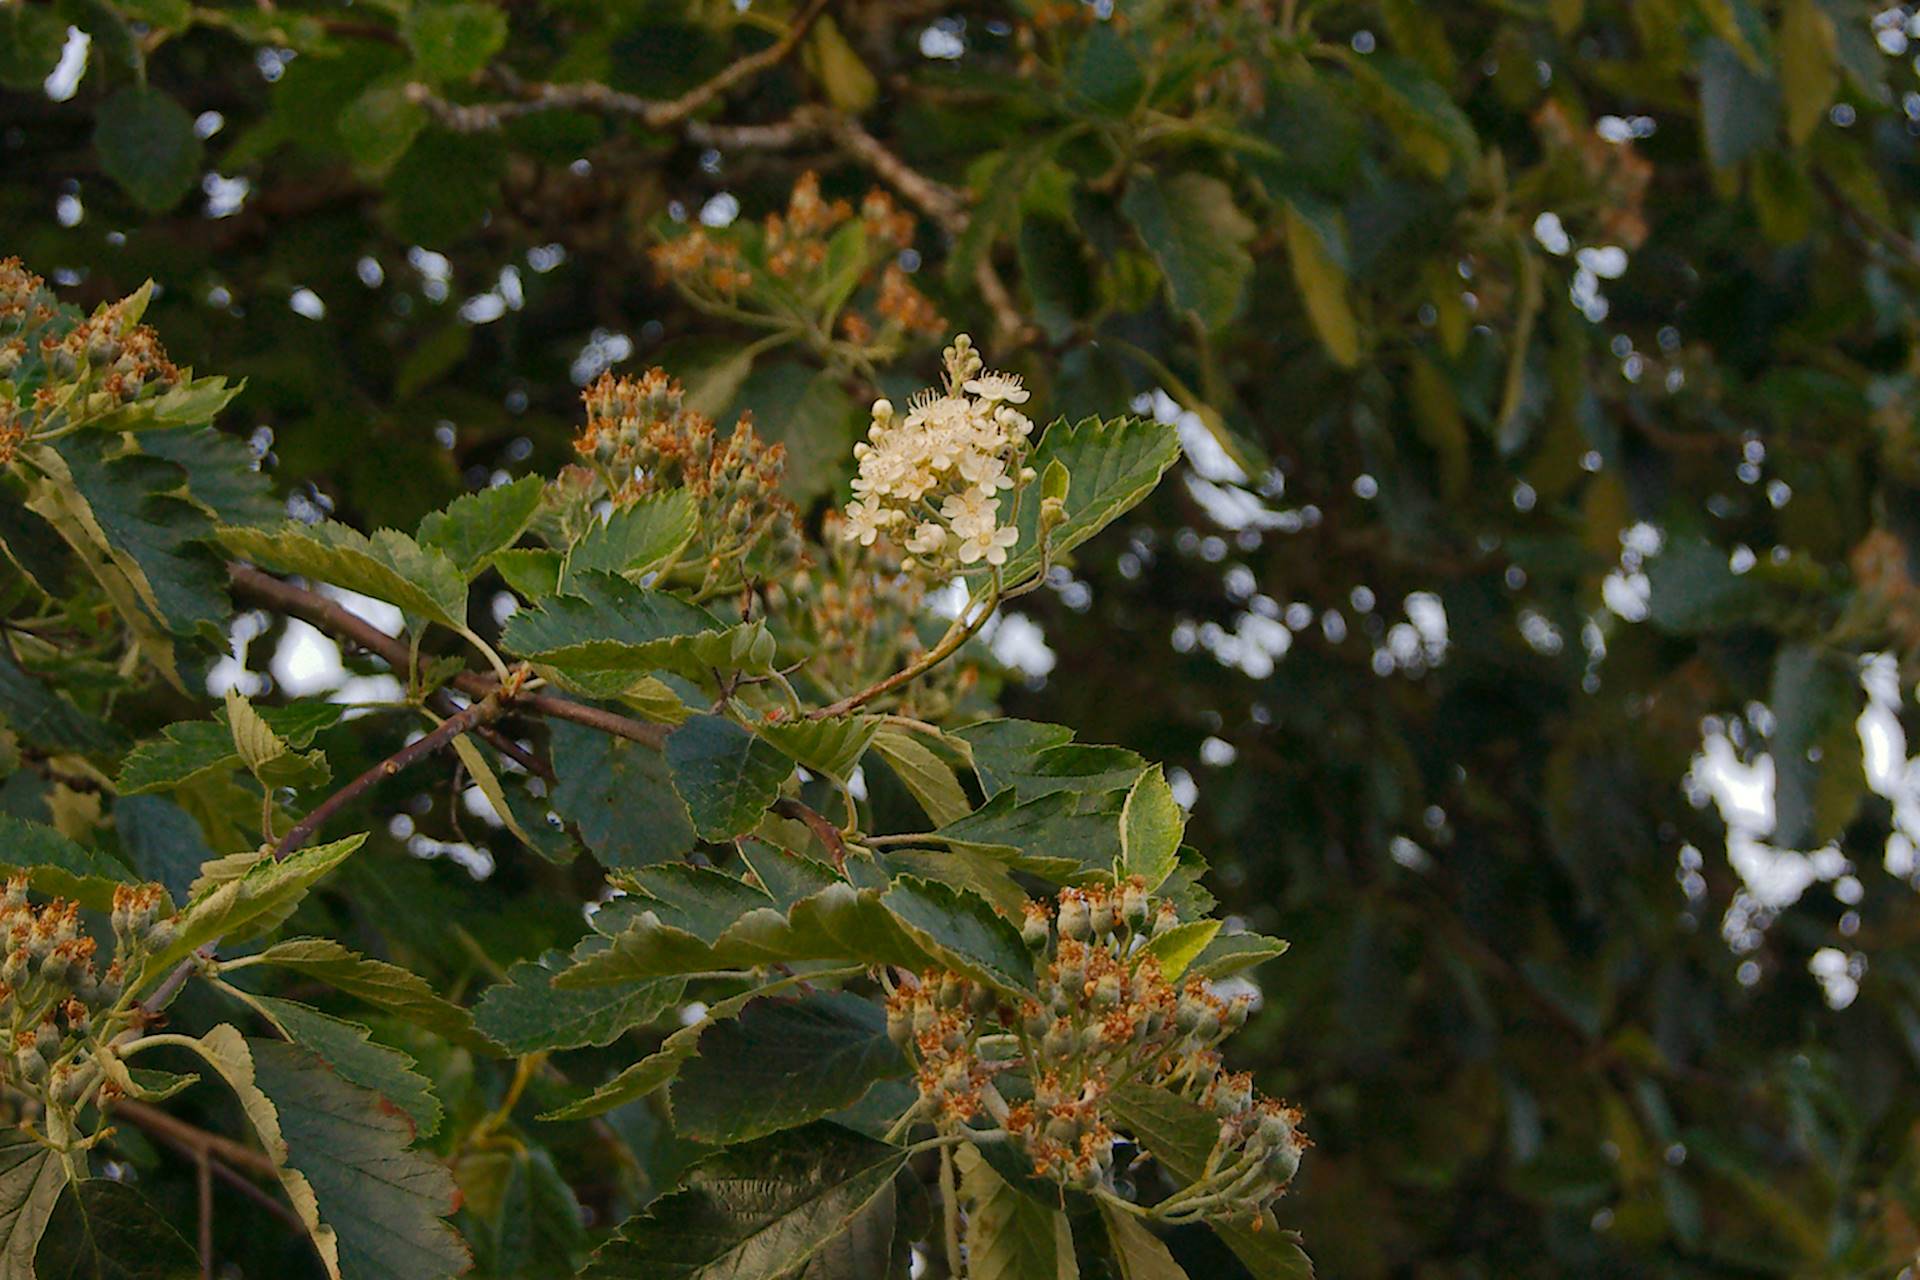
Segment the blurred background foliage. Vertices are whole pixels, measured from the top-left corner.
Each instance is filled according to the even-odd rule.
[[[1904,745],[1920,643],[1920,15],[1857,0],[1381,0],[1103,0],[1099,3],[707,0],[191,4],[188,0],[17,0],[0,7],[0,216],[5,245],[86,305],[158,282],[149,316],[179,362],[248,379],[224,426],[251,443],[293,513],[405,527],[458,492],[568,459],[580,386],[603,369],[667,365],[708,410],[745,411],[793,453],[793,496],[815,512],[838,499],[866,401],[927,380],[943,330],[965,328],[1052,413],[1148,412],[1179,421],[1190,458],[1155,497],[999,626],[1006,708],[1168,761],[1224,906],[1292,944],[1238,1050],[1264,1089],[1303,1104],[1317,1144],[1282,1212],[1328,1276],[1894,1276],[1920,1250],[1920,774]],[[385,860],[355,864],[337,925],[453,989],[578,930],[570,899],[451,799],[393,791]],[[559,1168],[591,1210],[667,1174],[687,1153],[644,1111],[617,1118],[641,1168],[565,1145],[462,1174],[483,1274],[536,1275],[567,1224],[507,1229]],[[810,216],[792,201],[809,173],[827,202],[889,192],[894,221],[799,267],[846,291],[843,306],[800,308],[767,256]],[[208,679],[252,689],[342,677],[257,616]],[[440,1061],[450,1141],[501,1086],[470,1062]],[[280,1234],[238,1211],[220,1229],[266,1275]],[[76,800],[25,771],[0,793],[21,814]]]

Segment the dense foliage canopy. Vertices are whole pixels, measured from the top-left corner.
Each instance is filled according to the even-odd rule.
[[[31,871],[0,909],[33,950],[7,981],[32,1132],[0,1147],[0,1276],[82,1273],[115,1248],[191,1269],[194,1248],[249,1275],[494,1276],[940,1276],[1287,1276],[1328,1275],[1895,1275],[1920,1253],[1920,785],[1903,733],[1920,650],[1920,15],[1848,0],[1101,0],[1097,3],[362,0],[354,5],[22,0],[0,8],[0,251],[22,259],[0,282],[0,584],[1,862]],[[44,1036],[21,1018],[86,935],[100,971]],[[100,1067],[67,1135],[61,1052],[126,1036],[139,1066]],[[959,331],[1024,386],[957,377],[939,410],[916,398]],[[940,414],[969,425],[927,494],[901,489]],[[1098,1072],[1098,1117],[1058,1093]],[[1140,1018],[1126,1045],[1095,1032],[1115,1009]]]

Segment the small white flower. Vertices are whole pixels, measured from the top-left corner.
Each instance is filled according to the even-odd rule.
[[[962,541],[957,552],[960,563],[970,564],[984,557],[988,564],[994,566],[1004,565],[1008,557],[1008,550],[1018,541],[1018,530],[1011,526],[988,530]]]
[[[1022,404],[1030,398],[1030,392],[1024,388],[1020,375],[989,371],[965,380],[962,389],[990,403]]]
[[[857,500],[848,504],[844,511],[845,519],[843,537],[848,540],[857,541],[863,546],[871,546],[887,521],[888,512],[876,502],[863,502]]]
[[[991,535],[997,523],[998,500],[981,494],[977,489],[970,489],[948,497],[942,505],[941,514],[947,519],[955,534],[964,540],[972,540]]]

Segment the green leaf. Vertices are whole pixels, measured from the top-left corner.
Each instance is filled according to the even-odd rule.
[[[855,715],[830,719],[783,721],[760,726],[759,733],[787,756],[812,772],[844,782],[873,743],[883,723],[877,716]]]
[[[103,169],[142,207],[157,214],[168,210],[197,185],[202,163],[202,143],[195,131],[193,117],[174,98],[144,85],[129,85],[118,90],[96,109],[94,142]]]
[[[1774,845],[1784,849],[1811,850],[1839,837],[1867,791],[1858,725],[1863,696],[1851,656],[1807,644],[1789,644],[1776,651],[1768,701],[1776,722],[1770,740],[1776,776]]]
[[[1702,538],[1676,538],[1646,564],[1649,583],[1648,618],[1658,629],[1681,634],[1696,634],[1751,622],[1757,614],[1764,613],[1770,585],[1759,568],[1737,576],[1730,567],[1729,554]]]
[[[887,1191],[906,1158],[906,1150],[882,1144],[824,1122],[724,1151],[695,1167],[683,1189],[659,1200],[642,1215],[626,1222],[593,1256],[580,1280],[781,1280],[829,1245],[874,1199]]]
[[[1780,62],[1779,75],[1784,98],[1788,135],[1797,147],[1807,142],[1826,115],[1839,90],[1838,34],[1833,20],[1816,0],[1789,0],[1782,13],[1777,44]]]
[[[603,865],[612,868],[635,868],[674,860],[694,846],[695,832],[685,806],[674,789],[663,754],[644,745],[578,725],[554,722],[550,729],[553,761],[558,780],[550,798],[553,809],[576,826],[583,841]]]
[[[474,1030],[470,1013],[436,994],[423,978],[399,966],[363,956],[330,939],[308,937],[283,940],[257,954],[253,962],[271,964],[325,984],[403,1020],[468,1047],[486,1047]]]
[[[126,866],[101,853],[81,847],[51,827],[0,813],[0,874],[26,873],[33,888],[41,894],[71,898],[95,910],[109,910],[115,886],[137,882],[136,878]]]
[[[109,457],[92,436],[75,436],[58,441],[46,451],[57,454],[73,491],[64,495],[66,509],[85,524],[138,594],[139,605],[168,632],[184,636],[204,624],[222,624],[228,613],[223,574],[216,560],[201,543],[214,528],[202,510],[179,494],[187,479],[183,469],[163,459],[132,453]]]
[[[829,865],[756,840],[745,840],[739,843],[742,856],[754,873],[754,877],[780,910],[785,911],[800,901],[841,881],[839,876]]]
[[[1069,1222],[1062,1211],[1042,1204],[1005,1182],[972,1145],[961,1145],[954,1156],[960,1173],[960,1195],[967,1206],[966,1245],[969,1280],[1076,1280],[1080,1274]]]
[[[728,412],[728,418],[751,411],[758,434],[769,444],[782,444],[786,450],[786,465],[781,484],[782,493],[804,508],[820,497],[835,492],[845,478],[845,460],[866,420],[842,385],[841,379],[829,370],[818,370],[798,361],[774,361],[754,370],[744,381]]]
[[[544,548],[511,548],[495,553],[492,562],[512,589],[529,600],[537,600],[558,592],[564,558],[560,552]]]
[[[67,1183],[66,1173],[56,1153],[12,1126],[0,1131],[0,1276],[28,1278],[34,1276],[33,1260],[49,1221]]]
[[[423,547],[405,534],[389,529],[379,530],[370,538],[342,524],[329,521],[315,526],[289,522],[275,532],[226,526],[219,528],[217,537],[232,553],[279,572],[298,574],[389,602],[408,612],[462,632],[466,627],[466,579],[452,559],[437,547]]]
[[[685,803],[698,833],[709,840],[728,839],[751,830],[777,797],[781,786],[792,772],[792,764],[779,748],[722,716],[702,715],[693,717],[669,735],[664,752],[675,789]]]
[[[580,573],[607,572],[635,579],[665,564],[685,547],[697,530],[697,515],[691,494],[681,488],[652,495],[610,512],[606,518],[593,526],[566,554],[558,589],[572,591]]]
[[[1354,368],[1361,358],[1361,341],[1358,325],[1349,302],[1346,273],[1330,249],[1325,234],[1290,201],[1283,208],[1283,223],[1296,286],[1317,336],[1337,364],[1344,368]]]
[[[1089,417],[1074,425],[1057,420],[1044,434],[1030,464],[1041,472],[1058,459],[1073,477],[1064,521],[1052,531],[1050,546],[1056,559],[1089,539],[1144,498],[1181,453],[1175,427],[1125,417],[1105,421]],[[1036,573],[1040,566],[1039,503],[1024,504],[1019,514],[1020,539],[1002,574],[1009,587]]]
[[[738,1018],[710,1026],[699,1038],[696,1057],[684,1067],[670,1094],[676,1131],[699,1141],[728,1146],[821,1118],[856,1103],[876,1081],[907,1073],[910,1064],[887,1036],[885,1011],[873,1001],[846,993],[816,993],[803,1001],[762,1000],[749,1005]]]
[[[1115,874],[1120,878],[1136,875],[1143,877],[1150,892],[1158,888],[1174,870],[1185,826],[1185,814],[1176,802],[1160,765],[1155,765],[1140,774],[1128,794],[1120,818],[1120,855]]]
[[[982,898],[949,885],[913,877],[901,877],[880,899],[916,943],[943,965],[1008,993],[1030,993],[1034,984],[1033,957],[1020,938],[1017,928]]]
[[[67,23],[52,7],[12,5],[0,17],[0,86],[23,91],[37,91],[59,63],[66,39]]]
[[[678,979],[660,978],[583,989],[563,990],[552,987],[552,976],[568,966],[568,956],[552,950],[536,961],[515,963],[508,972],[506,981],[487,988],[474,1009],[474,1021],[480,1032],[509,1053],[522,1055],[538,1051],[609,1045],[632,1028],[649,1023],[679,1001],[685,984]],[[606,941],[591,937],[588,941],[603,949]]]
[[[281,923],[315,883],[365,843],[366,835],[358,834],[341,840],[300,850],[281,862],[263,854],[236,873],[223,867],[221,878],[211,881],[203,876],[193,900],[184,908],[175,941],[149,959],[144,976],[158,977],[202,945],[223,938],[241,942]]]
[[[1188,1274],[1172,1256],[1165,1245],[1137,1218],[1102,1200],[1100,1207],[1113,1255],[1119,1270],[1119,1280],[1189,1280]]]
[[[213,720],[179,722],[166,727],[159,738],[142,741],[123,760],[115,787],[123,797],[182,788],[203,777],[230,772],[242,766],[226,708],[220,708]],[[306,747],[318,731],[337,722],[342,709],[338,704],[314,701],[282,707],[251,708],[252,713],[287,747]],[[298,758],[300,765],[286,781],[301,779],[324,781],[328,773],[324,756],[317,752]],[[284,774],[288,766],[283,759],[281,769]]]
[[[60,1200],[43,1238],[30,1275],[50,1280],[191,1280],[202,1273],[193,1247],[156,1207],[130,1184],[105,1178],[90,1178],[74,1183]]]
[[[406,75],[383,76],[352,101],[335,119],[335,127],[357,170],[364,176],[377,176],[386,172],[405,155],[427,122],[426,109],[408,96]]]
[[[170,430],[144,433],[139,441],[142,452],[171,462],[186,472],[189,497],[222,524],[266,527],[284,518],[284,505],[273,497],[271,484],[248,442],[209,427],[196,430]],[[241,388],[221,386],[214,395],[195,396],[193,417],[205,422]],[[216,383],[220,379],[202,379],[201,383]]]
[[[708,679],[712,667],[730,667],[731,643],[728,625],[706,610],[665,592],[644,589],[612,574],[583,571],[568,578],[564,593],[514,614],[503,631],[502,644],[510,652],[552,668],[585,693],[609,696],[627,688],[643,673],[665,670],[696,680]]]
[[[1776,83],[1762,77],[1724,40],[1708,38],[1699,61],[1699,112],[1708,160],[1717,168],[1731,169],[1773,141],[1781,112],[1781,93]]]
[[[1209,331],[1219,331],[1239,315],[1254,262],[1247,246],[1258,228],[1235,206],[1231,188],[1217,177],[1189,172],[1166,180],[1143,172],[1131,179],[1120,206],[1164,271],[1173,305],[1194,313]]]
[[[486,5],[459,3],[451,4],[419,4],[409,9],[401,31],[414,53],[418,70],[424,79],[437,82],[466,80],[481,70],[504,46],[507,35],[507,17],[501,10]]]
[[[411,1120],[382,1105],[378,1095],[348,1082],[308,1050],[278,1041],[250,1040],[255,1082],[276,1113],[287,1160],[305,1176],[320,1216],[337,1241],[337,1275],[358,1280],[439,1280],[465,1272],[470,1261],[458,1235],[442,1218],[455,1208],[457,1190],[445,1165],[408,1149],[414,1132]]]
[[[516,1142],[512,1148],[469,1152],[454,1165],[463,1196],[464,1228],[468,1243],[477,1249],[476,1268],[482,1275],[523,1277],[572,1274],[588,1243],[585,1224],[589,1216],[561,1174],[548,1150]]]
[[[1221,928],[1222,922],[1216,919],[1202,919],[1178,924],[1151,939],[1145,948],[1159,959],[1163,975],[1170,981],[1178,979],[1207,948]]]
[[[539,1116],[540,1120],[554,1122],[577,1120],[599,1115],[645,1096],[671,1082],[684,1064],[696,1051],[699,1039],[709,1026],[738,1015],[751,1001],[761,998],[763,987],[731,997],[709,1007],[703,1017],[666,1037],[659,1050],[622,1071],[586,1097],[566,1106]],[[780,979],[767,987],[778,986],[782,989],[791,984]]]
[[[913,733],[893,728],[881,728],[873,738],[872,747],[890,767],[937,827],[961,820],[971,811],[971,806],[954,770]]]
[[[296,1001],[261,995],[248,995],[248,1002],[270,1019],[287,1039],[311,1051],[348,1082],[373,1091],[405,1112],[414,1123],[418,1138],[431,1138],[440,1126],[443,1111],[429,1081],[415,1070],[415,1060],[407,1054],[371,1040],[368,1027],[328,1015]]]
[[[77,707],[66,694],[50,688],[16,664],[9,645],[0,640],[0,711],[9,727],[27,742],[61,751],[106,752],[119,745],[118,730]]]
[[[511,546],[526,528],[539,508],[545,484],[538,476],[527,476],[508,484],[490,487],[458,497],[443,510],[428,514],[421,521],[415,539],[421,547],[441,550],[451,561],[463,579],[471,579],[490,563],[495,554]]]
[[[652,911],[643,906],[603,951],[577,958],[574,966],[555,977],[555,986],[564,989],[702,971],[809,960],[844,960],[866,965],[895,964],[918,968],[938,961],[907,933],[899,919],[882,904],[879,891],[838,882],[797,902],[783,912],[769,900],[740,912],[729,924],[713,927],[729,911],[713,911],[714,918],[702,921],[662,906]],[[976,899],[979,911],[991,917],[991,908]]]
[[[1110,876],[1120,852],[1120,816],[1127,792],[1082,793],[1064,790],[1050,792],[1030,801],[1018,801],[1014,790],[1007,789],[961,820],[940,828],[944,838],[987,851],[1002,851],[1016,868],[1057,880],[1071,880]]]
[[[1216,934],[1192,962],[1191,969],[1196,976],[1211,978],[1226,977],[1249,969],[1285,953],[1290,944],[1282,940],[1251,932]]]
[[[1147,74],[1131,43],[1118,32],[1111,23],[1090,24],[1075,50],[1066,72],[1066,88],[1073,97],[1101,114],[1124,118],[1140,103],[1147,89]]]

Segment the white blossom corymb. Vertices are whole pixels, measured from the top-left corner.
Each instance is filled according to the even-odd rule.
[[[928,389],[915,396],[903,417],[886,398],[874,402],[868,440],[855,446],[858,474],[851,484],[857,498],[846,507],[845,537],[867,545],[887,533],[921,561],[938,562],[949,557],[960,565],[1003,565],[1019,535],[1010,515],[1002,522],[1003,493],[1032,478],[1021,465],[1034,424],[1016,407],[1030,398],[1017,375],[982,370],[982,359],[964,333],[945,351],[945,390]]]

